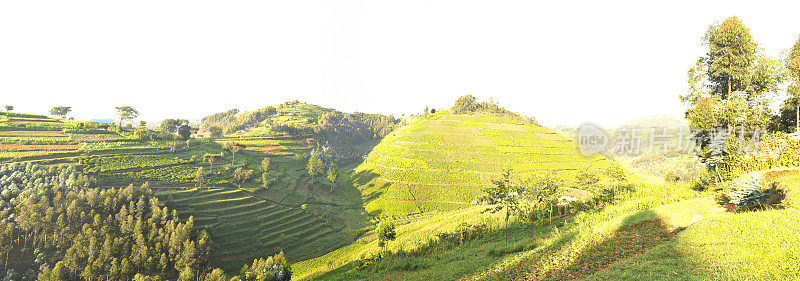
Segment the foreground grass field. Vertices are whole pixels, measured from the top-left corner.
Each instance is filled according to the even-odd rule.
[[[528,124],[518,119],[485,115],[454,115],[445,110],[425,116],[420,116],[409,119],[406,126],[397,129],[377,145],[362,164],[355,169],[356,185],[362,192],[366,210],[376,216],[398,216],[435,210],[444,211],[467,207],[478,196],[482,194],[482,189],[501,175],[504,170],[510,169],[524,177],[534,173],[553,172],[564,178],[572,178],[578,170],[601,170],[613,164],[601,155],[585,157],[580,154],[576,143],[543,127]]]
[[[619,196],[617,203],[598,210],[584,213],[544,226],[516,223],[504,231],[499,220],[481,212],[478,206],[451,213],[467,214],[464,225],[493,225],[493,230],[477,239],[461,243],[441,242],[425,245],[430,238],[436,240],[433,233],[410,231],[412,224],[429,225],[446,233],[457,229],[456,223],[435,223],[436,216],[398,227],[398,242],[388,248],[395,253],[366,268],[360,260],[339,265],[335,262],[369,255],[365,253],[380,251],[374,243],[354,244],[325,256],[296,264],[301,280],[315,275],[315,280],[440,280],[795,280],[800,278],[797,254],[800,250],[800,225],[796,220],[799,209],[795,203],[800,193],[800,174],[783,174],[777,178],[788,192],[788,208],[736,213],[724,212],[708,194],[692,191],[687,184],[637,184],[635,190]],[[319,273],[309,269],[328,268]]]

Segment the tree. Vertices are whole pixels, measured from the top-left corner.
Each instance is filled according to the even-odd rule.
[[[240,188],[252,175],[253,174],[253,170],[246,170],[241,167],[239,167],[235,169],[233,173],[233,177],[235,181]]]
[[[138,117],[139,113],[136,109],[130,106],[123,106],[114,108],[119,116],[120,122],[120,127],[122,126],[123,122],[131,120],[137,117]]]
[[[208,128],[208,130],[212,138],[221,138],[223,135],[223,130],[221,126],[217,125],[213,125]]]
[[[791,83],[788,87],[787,92],[789,95],[789,99],[794,99],[795,113],[795,132],[800,132],[800,103],[797,101],[800,100],[800,35],[798,39],[792,47],[787,60],[786,66],[790,74]]]
[[[8,113],[9,112],[14,110],[14,106],[12,105],[5,105],[5,109]]]
[[[396,236],[395,228],[396,228],[394,223],[390,221],[384,221],[379,224],[376,231],[378,236],[378,244],[381,248],[387,246],[388,242],[395,240]]]
[[[181,140],[185,141],[189,140],[189,139],[191,135],[191,127],[187,124],[183,124],[177,127],[177,132]]]
[[[216,159],[221,157],[221,155],[219,154],[208,154],[208,153],[203,155],[203,160],[204,162],[208,162],[210,165],[210,169],[208,170],[213,170],[213,164],[216,160]]]
[[[470,113],[475,111],[478,109],[478,105],[474,96],[468,94],[460,97],[457,99],[453,107],[454,113],[461,114]]]
[[[727,19],[719,25],[710,25],[703,38],[703,44],[708,46],[707,56],[700,59],[708,66],[708,79],[714,92],[720,94],[724,99],[734,91],[745,90],[751,66],[756,59],[757,44],[753,39],[749,29],[737,17],[732,17]]]
[[[180,281],[196,281],[195,272],[191,267],[187,266],[180,272],[180,274],[177,280]]]
[[[424,110],[424,114],[426,117],[429,113],[429,108],[427,105]]]
[[[323,173],[324,165],[322,161],[319,156],[320,155],[314,154],[309,159],[306,167],[308,172],[311,177],[312,182],[315,181],[316,176],[317,176]]]
[[[179,126],[184,125],[189,123],[189,121],[185,119],[164,119],[159,125],[159,130],[163,131],[164,132],[173,133],[177,132]]]
[[[54,116],[58,116],[62,118],[65,118],[71,111],[71,107],[63,106],[58,106],[56,107],[52,107],[50,110],[49,114]]]
[[[235,156],[242,147],[239,144],[231,142],[227,142],[224,144],[224,148],[232,153],[232,159],[231,164],[234,164],[235,162]]]
[[[204,180],[204,177],[205,171],[203,167],[199,167],[196,172],[195,181],[199,186],[200,187],[202,188],[202,184]]]
[[[494,185],[484,189],[488,196],[491,202],[496,202],[493,208],[489,209],[489,211],[494,212],[505,210],[505,218],[506,230],[508,227],[508,223],[511,216],[516,214],[520,211],[519,206],[519,199],[521,191],[521,187],[519,184],[512,182],[512,171],[509,169],[504,171],[500,180],[492,180],[493,184]],[[506,234],[506,242],[507,240],[507,232]]]
[[[736,155],[729,152],[738,151],[738,147],[729,147],[736,144],[726,140],[736,135],[743,138],[757,130],[764,130],[769,123],[771,112],[767,94],[777,93],[779,84],[786,78],[784,68],[778,61],[759,52],[757,46],[748,28],[736,17],[732,17],[719,24],[710,26],[703,38],[703,45],[708,48],[707,55],[699,58],[694,66],[690,68],[688,74],[689,92],[679,98],[687,107],[686,116],[691,128],[697,130],[701,149],[700,157],[708,164],[706,168],[716,171],[719,178],[719,165],[727,165],[729,159],[734,159]],[[721,141],[727,148],[720,150],[710,150],[712,141]],[[720,132],[726,134],[723,139],[713,137]]]
[[[339,174],[339,170],[337,165],[333,162],[328,169],[327,174],[327,179],[331,184],[331,192],[333,192],[333,190],[337,182]]]
[[[224,272],[220,269],[219,268],[215,268],[211,273],[207,274],[203,280],[206,281],[228,281],[227,277]]]

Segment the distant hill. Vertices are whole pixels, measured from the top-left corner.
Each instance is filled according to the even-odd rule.
[[[522,176],[543,172],[554,172],[565,178],[571,178],[577,170],[589,167],[604,167],[612,163],[600,155],[585,157],[579,153],[577,143],[546,128],[526,123],[521,118],[497,117],[490,115],[454,115],[449,109],[428,115],[409,118],[405,126],[398,128],[382,140],[355,171],[355,184],[361,190],[366,210],[375,215],[400,215],[437,210],[450,210],[469,206],[471,201],[483,193],[482,189],[491,184],[491,179],[498,178],[507,167]]]
[[[218,126],[223,129],[226,134],[234,133],[240,131],[260,127],[267,127],[275,123],[299,127],[304,127],[312,125],[316,123],[318,118],[324,114],[330,112],[339,112],[333,109],[298,101],[291,101],[281,104],[245,112],[240,112],[235,109],[206,116],[201,119],[201,129],[206,130],[213,126]]]

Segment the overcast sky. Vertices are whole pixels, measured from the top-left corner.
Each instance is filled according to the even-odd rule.
[[[605,125],[652,114],[678,114],[683,111],[677,96],[685,91],[686,71],[704,51],[699,42],[707,26],[733,15],[741,18],[767,53],[776,56],[792,46],[800,32],[799,1],[723,1],[700,3],[693,1],[493,1],[140,1],[0,1],[0,104],[15,104],[17,111],[43,113],[53,105],[70,105],[78,119],[114,117],[113,106],[131,105],[139,109],[145,121],[173,117],[196,118],[231,108],[252,109],[296,99],[346,111],[392,114],[419,112],[427,105],[437,108],[447,107],[468,88],[478,98],[493,97],[511,110],[534,116],[548,124],[576,125],[588,120]]]

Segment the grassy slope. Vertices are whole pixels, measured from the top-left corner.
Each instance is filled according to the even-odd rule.
[[[383,140],[369,155],[364,163],[356,169],[356,184],[363,194],[366,210],[374,215],[389,216],[404,215],[435,210],[443,211],[466,207],[477,196],[483,193],[481,189],[491,183],[491,179],[498,178],[505,169],[510,168],[523,176],[531,174],[551,171],[570,179],[576,171],[590,167],[598,169],[608,166],[611,162],[600,155],[585,157],[580,155],[575,142],[541,127],[529,125],[513,119],[488,116],[454,115],[445,110],[432,115],[411,118],[406,126],[397,129]]]
[[[408,280],[451,280],[455,279],[502,280],[510,278],[521,278],[530,274],[528,265],[537,265],[547,262],[555,269],[571,265],[564,259],[581,256],[584,250],[594,247],[604,241],[612,241],[619,229],[661,216],[672,216],[671,220],[683,222],[688,215],[652,209],[661,204],[699,197],[697,193],[689,191],[685,186],[641,184],[636,191],[623,196],[629,199],[598,212],[587,213],[550,225],[532,227],[528,224],[513,224],[507,232],[501,230],[503,226],[498,216],[488,213],[482,213],[482,207],[473,207],[455,212],[469,214],[458,219],[448,219],[444,225],[432,223],[432,218],[416,222],[417,227],[433,230],[427,233],[407,235],[405,231],[398,236],[398,242],[392,244],[391,249],[396,250],[401,247],[406,250],[412,249],[436,233],[450,231],[463,223],[472,224],[487,220],[498,229],[478,240],[455,246],[447,245],[419,254],[382,261],[379,266],[361,272],[355,268],[355,263],[351,263],[319,276],[320,280],[389,280],[402,276]],[[348,249],[342,249],[330,255],[330,261],[350,257],[357,257],[368,250],[377,251],[377,246],[370,244],[365,247],[352,246]],[[297,270],[302,275],[310,264],[318,265],[327,263],[323,258],[297,264]]]
[[[690,280],[794,280],[800,277],[799,255],[800,249],[799,225],[796,219],[800,211],[794,202],[800,195],[800,174],[783,176],[780,181],[788,191],[789,208],[756,212],[728,213],[722,211],[707,194],[692,192],[686,184],[639,184],[636,191],[626,196],[625,200],[596,212],[581,214],[562,223],[539,227],[514,225],[508,231],[509,242],[505,242],[505,235],[501,230],[478,240],[453,247],[442,247],[431,251],[385,260],[367,270],[357,270],[353,262],[317,277],[322,280],[391,280],[401,276],[407,280]],[[307,263],[301,263],[297,265],[302,273]],[[480,220],[477,215],[468,222]]]
[[[718,213],[694,224],[671,240],[642,255],[620,262],[600,272],[588,280],[632,279],[647,280],[688,280],[683,276],[700,280],[696,273],[703,267],[711,270],[702,276],[709,276],[719,280],[797,280],[800,276],[800,235],[800,223],[796,220],[800,214],[800,207],[797,203],[800,198],[800,174],[783,175],[778,179],[787,191],[788,208],[782,209],[774,209],[756,212],[732,213]],[[696,268],[681,267],[681,262],[687,260],[700,266]]]

